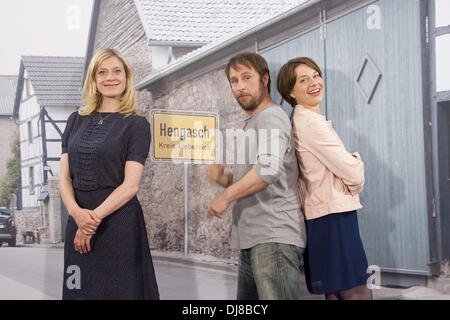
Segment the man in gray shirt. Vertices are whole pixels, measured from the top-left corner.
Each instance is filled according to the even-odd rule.
[[[206,174],[208,180],[226,187],[225,191],[218,195],[211,201],[208,211],[209,216],[224,217],[231,202],[236,201],[233,210],[233,242],[238,244],[240,251],[237,299],[298,299],[300,290],[300,269],[303,263],[302,257],[306,243],[306,230],[303,216],[300,210],[297,181],[299,173],[290,121],[285,111],[270,98],[270,76],[267,63],[263,57],[254,53],[243,53],[231,58],[225,70],[234,96],[245,112],[247,117],[238,145],[238,160],[233,173],[225,173],[222,165],[214,164],[207,167]]]

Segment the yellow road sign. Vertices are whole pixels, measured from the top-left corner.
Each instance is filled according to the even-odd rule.
[[[218,115],[213,113],[185,112],[166,110],[151,110],[152,137],[152,145],[151,152],[153,161],[199,162],[215,162],[217,153],[216,146],[216,130],[218,130]]]

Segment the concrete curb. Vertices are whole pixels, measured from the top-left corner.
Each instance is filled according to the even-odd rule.
[[[157,261],[175,263],[191,266],[197,267],[230,273],[232,275],[237,275],[238,267],[237,263],[227,259],[221,259],[211,256],[196,254],[189,254],[188,256],[184,256],[184,254],[179,252],[166,252],[154,250],[151,250],[151,253],[153,260]]]

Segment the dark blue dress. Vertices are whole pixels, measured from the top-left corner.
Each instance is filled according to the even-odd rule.
[[[73,218],[69,217],[66,229],[65,239],[63,299],[160,299],[142,211],[139,201],[136,196],[126,204],[103,220],[91,240],[91,252],[82,255],[74,250],[74,239],[78,228]],[[119,113],[98,113],[88,116],[81,116],[76,112],[69,117],[63,137],[62,153],[68,153],[70,172],[77,203],[82,208],[94,210],[124,181],[125,161],[137,161],[144,164],[149,152],[150,140],[150,127],[146,118],[136,115],[125,117]],[[105,119],[102,125],[98,123],[101,118]]]
[[[308,289],[312,294],[320,294],[335,293],[341,290],[348,289],[367,284],[368,274],[368,264],[362,241],[360,237],[357,216],[357,211],[350,211],[339,213],[329,214],[322,217],[306,221],[308,239],[304,256],[305,270],[305,277]]]

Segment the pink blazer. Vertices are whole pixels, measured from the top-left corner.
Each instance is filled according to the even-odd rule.
[[[348,153],[338,135],[332,127],[331,121],[326,121],[325,117],[298,104],[294,109],[293,120],[293,127],[296,151],[300,169],[305,179],[299,178],[299,196],[303,211],[307,220],[318,218],[329,214],[356,210],[362,208],[358,194],[363,190],[364,182],[364,165],[358,152]]]

